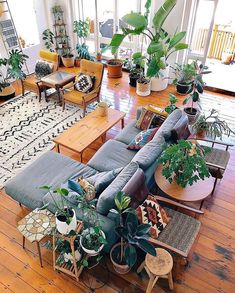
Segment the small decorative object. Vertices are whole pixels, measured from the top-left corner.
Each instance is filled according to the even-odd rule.
[[[218,114],[218,110],[212,109],[208,115],[207,117],[205,114],[201,114],[194,124],[192,126],[192,130],[196,132],[196,134],[201,135],[205,134],[209,137],[213,139],[220,138],[221,141],[222,139],[223,134],[224,134],[229,137],[231,133],[235,134],[235,133],[228,125],[226,121],[220,119]]]
[[[99,114],[102,118],[103,117],[107,116],[108,110],[108,105],[107,103],[102,101],[103,102],[99,102],[97,106],[98,108]]]
[[[177,110],[177,106],[174,104],[178,101],[175,95],[171,93],[169,95],[169,100],[170,104],[169,105],[165,107],[165,111],[169,114],[172,113],[176,108]]]
[[[97,62],[98,61],[100,61],[102,57],[102,55],[99,51],[96,55]]]
[[[107,244],[106,238],[104,233],[100,228],[99,226],[93,226],[95,227],[90,227],[82,231],[80,239],[80,244],[83,250],[90,256],[97,256],[99,253],[103,248],[105,244]]]
[[[42,36],[43,41],[44,39],[44,44],[47,50],[51,51],[49,52],[53,52],[55,51],[54,44],[54,36],[53,32],[50,31],[50,29],[47,29],[43,31]]]
[[[15,96],[15,91],[13,87],[11,86],[10,82],[12,79],[17,80],[23,80],[26,78],[26,74],[23,72],[22,68],[28,57],[27,55],[23,54],[23,52],[17,49],[12,49],[9,53],[9,58],[0,58],[0,94],[1,98],[11,98]],[[4,69],[2,68],[5,67]]]
[[[52,199],[53,204],[56,209],[56,227],[59,232],[64,235],[66,235],[70,233],[70,231],[75,230],[77,225],[76,216],[74,209],[67,207],[66,202],[66,196],[68,196],[69,192],[67,189],[63,188],[58,188],[52,191],[51,187],[49,186],[42,186],[41,189],[48,191]],[[53,194],[57,194],[55,198]]]
[[[145,77],[142,77],[137,80],[137,87],[136,91],[137,95],[142,96],[146,96],[150,95],[151,91],[151,80]]]
[[[198,113],[198,111],[197,109],[193,107],[194,103],[199,102],[200,100],[200,94],[202,94],[204,89],[204,83],[202,77],[205,73],[206,74],[210,73],[210,71],[204,71],[204,67],[203,64],[198,65],[198,64],[195,60],[193,63],[196,70],[196,74],[190,86],[190,88],[188,92],[186,92],[190,95],[183,101],[183,104],[186,104],[191,101],[191,107],[186,107],[184,110],[188,116],[189,120],[190,124],[191,123],[195,120]]]
[[[95,187],[82,177],[79,177],[78,180],[78,182],[85,192],[86,195],[85,196],[87,201],[90,201],[94,199],[96,194],[96,192]]]
[[[107,63],[108,77],[111,78],[118,78],[122,77],[122,68],[123,62],[119,59],[110,59],[110,61],[109,59]]]
[[[112,248],[110,252],[110,257],[114,267],[115,271],[121,274],[127,273],[136,262],[137,258],[137,254],[135,246],[139,247],[141,249],[145,252],[150,254],[156,257],[156,254],[154,246],[148,242],[148,233],[150,229],[150,224],[138,224],[137,216],[135,210],[128,208],[131,198],[124,193],[119,191],[115,198],[115,203],[117,210],[113,211],[119,214],[119,226],[115,228],[116,232],[121,239],[120,243],[115,244]]]
[[[24,39],[20,36],[19,39],[20,44],[22,48],[25,48],[26,43]]]
[[[179,140],[177,144],[174,144],[167,147],[165,149],[162,153],[158,161],[159,163],[163,164],[162,174],[171,184],[174,180],[181,186],[186,188],[187,184],[191,185],[196,182],[200,179],[204,180],[206,177],[210,177],[210,174],[204,158],[204,154],[210,150],[207,148],[202,148],[196,144],[190,141],[183,140]]]

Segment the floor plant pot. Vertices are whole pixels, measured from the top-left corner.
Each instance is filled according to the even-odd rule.
[[[184,108],[184,110],[188,117],[189,123],[189,124],[193,124],[196,120],[199,114],[199,112],[196,108],[186,107],[188,108]]]
[[[138,81],[137,79],[137,83],[136,92],[139,96],[146,96],[150,95],[151,91],[151,83],[149,79],[145,79],[145,83],[141,82],[143,81],[139,79]]]
[[[126,264],[120,264],[118,263],[116,255],[118,254],[118,250],[120,253],[120,249],[121,243],[116,243],[112,248],[110,252],[110,258],[113,265],[115,271],[120,274],[125,274],[129,272],[131,268]]]
[[[182,95],[186,95],[190,89],[191,87],[191,83],[187,84],[178,82],[176,85],[177,94],[178,93]]]
[[[169,73],[169,66],[167,66],[167,67],[159,72],[160,73],[160,77],[153,77],[151,80],[151,91],[161,91],[166,89],[168,85]]]
[[[140,76],[138,75],[133,75],[129,74],[129,85],[132,87],[136,87],[137,85],[137,80],[138,80]]]
[[[89,249],[85,247],[84,247],[82,239],[82,235],[80,238],[80,245],[84,252],[88,254],[90,256],[94,256],[98,255],[103,248],[104,246],[104,244],[102,244],[98,250],[99,251]],[[105,238],[106,238],[104,233],[105,232],[101,231],[102,236]]]
[[[3,99],[10,99],[14,97],[15,97],[15,90],[13,86],[11,85],[8,86],[2,89],[2,91],[0,91],[0,98]]]
[[[68,57],[62,56],[62,61],[64,66],[69,68],[70,67],[74,67],[74,57],[72,54],[71,57]]]
[[[117,59],[110,59],[107,63],[108,77],[111,78],[118,78],[122,77],[122,68],[123,62],[121,60]]]
[[[66,221],[66,217],[61,215],[56,215],[56,227],[59,233],[65,235],[69,234],[72,230],[76,230],[77,224],[76,216],[75,211],[73,208],[71,211],[71,215],[72,219],[69,225],[68,223],[67,225]]]

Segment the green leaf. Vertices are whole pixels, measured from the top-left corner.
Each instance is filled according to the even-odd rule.
[[[188,48],[188,44],[182,43],[180,43],[174,46],[175,50],[175,51],[184,50],[182,49],[187,49]]]
[[[129,267],[131,267],[135,264],[137,259],[137,255],[135,247],[131,245],[128,245],[125,249],[124,254],[125,260]]]
[[[153,41],[151,41],[147,49],[147,53],[150,55],[154,53],[158,53],[157,54],[159,57],[164,55],[164,49],[162,43],[157,42]]]
[[[142,53],[140,52],[136,52],[132,54],[132,59],[138,59],[142,57]]]
[[[63,188],[61,188],[60,191],[62,195],[67,196],[68,196],[69,192],[67,189]]]
[[[39,189],[46,190],[50,191],[49,190],[52,188],[49,186],[45,186],[47,185],[39,187]]]
[[[154,29],[155,27],[156,32],[160,32],[163,24],[165,21],[167,17],[172,10],[176,4],[177,0],[166,0],[162,6],[159,9],[156,13],[153,19]]]
[[[123,17],[122,18],[123,21],[129,25],[135,28],[136,29],[142,28],[146,28],[147,26],[147,22],[146,18],[142,15],[141,14],[132,12],[133,13],[127,14]]]
[[[174,47],[185,37],[186,33],[187,32],[179,32],[170,39],[169,49],[173,48]]]
[[[152,254],[150,255],[156,256],[156,251],[154,246],[146,240],[144,239],[140,239],[139,238],[138,243],[137,245],[143,250],[147,253]]]
[[[145,235],[145,234],[149,232],[151,226],[148,224],[140,224],[137,228],[136,235],[139,236]]]
[[[186,104],[190,101],[191,97],[192,96],[188,96],[188,98],[187,96],[183,102],[184,106]]]
[[[147,74],[148,77],[153,77],[158,73],[160,68],[159,67],[157,63],[156,59],[152,59],[148,65]]]
[[[193,102],[197,102],[199,99],[199,93],[195,91],[192,95],[192,98]]]

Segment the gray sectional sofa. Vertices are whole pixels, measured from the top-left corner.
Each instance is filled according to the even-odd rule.
[[[113,139],[108,140],[96,153],[86,165],[84,164],[52,151],[47,152],[12,179],[6,184],[5,189],[6,193],[20,203],[32,209],[43,206],[47,202],[51,202],[50,198],[44,190],[38,188],[43,185],[49,185],[53,187],[57,187],[62,185],[66,186],[68,179],[75,178],[82,176],[86,179],[92,176],[107,171],[118,170],[116,178],[104,189],[98,197],[96,209],[98,215],[102,221],[102,228],[107,236],[108,244],[104,249],[108,251],[117,239],[114,231],[115,221],[112,217],[113,214],[108,212],[114,207],[114,197],[118,191],[123,190],[137,170],[141,168],[145,174],[147,185],[150,189],[154,182],[154,172],[156,168],[158,158],[162,151],[162,147],[165,142],[173,142],[175,139],[186,138],[188,134],[187,129],[188,122],[186,114],[182,111],[178,109],[169,115],[151,141],[138,151],[128,150],[127,146],[140,130],[135,127],[135,121],[130,123]],[[86,221],[83,217],[83,214],[77,209],[72,198],[68,200],[70,205],[75,207],[77,218]],[[50,204],[49,209],[55,213],[54,206]],[[136,207],[139,198],[134,198]],[[138,110],[136,119],[140,114],[140,110]]]

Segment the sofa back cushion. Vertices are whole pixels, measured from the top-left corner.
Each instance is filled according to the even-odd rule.
[[[114,180],[99,196],[96,208],[97,212],[104,215],[107,215],[111,209],[115,207],[115,204],[114,199],[117,193],[122,190],[135,173],[138,169],[139,167],[137,163],[133,162],[131,162],[124,168]]]

